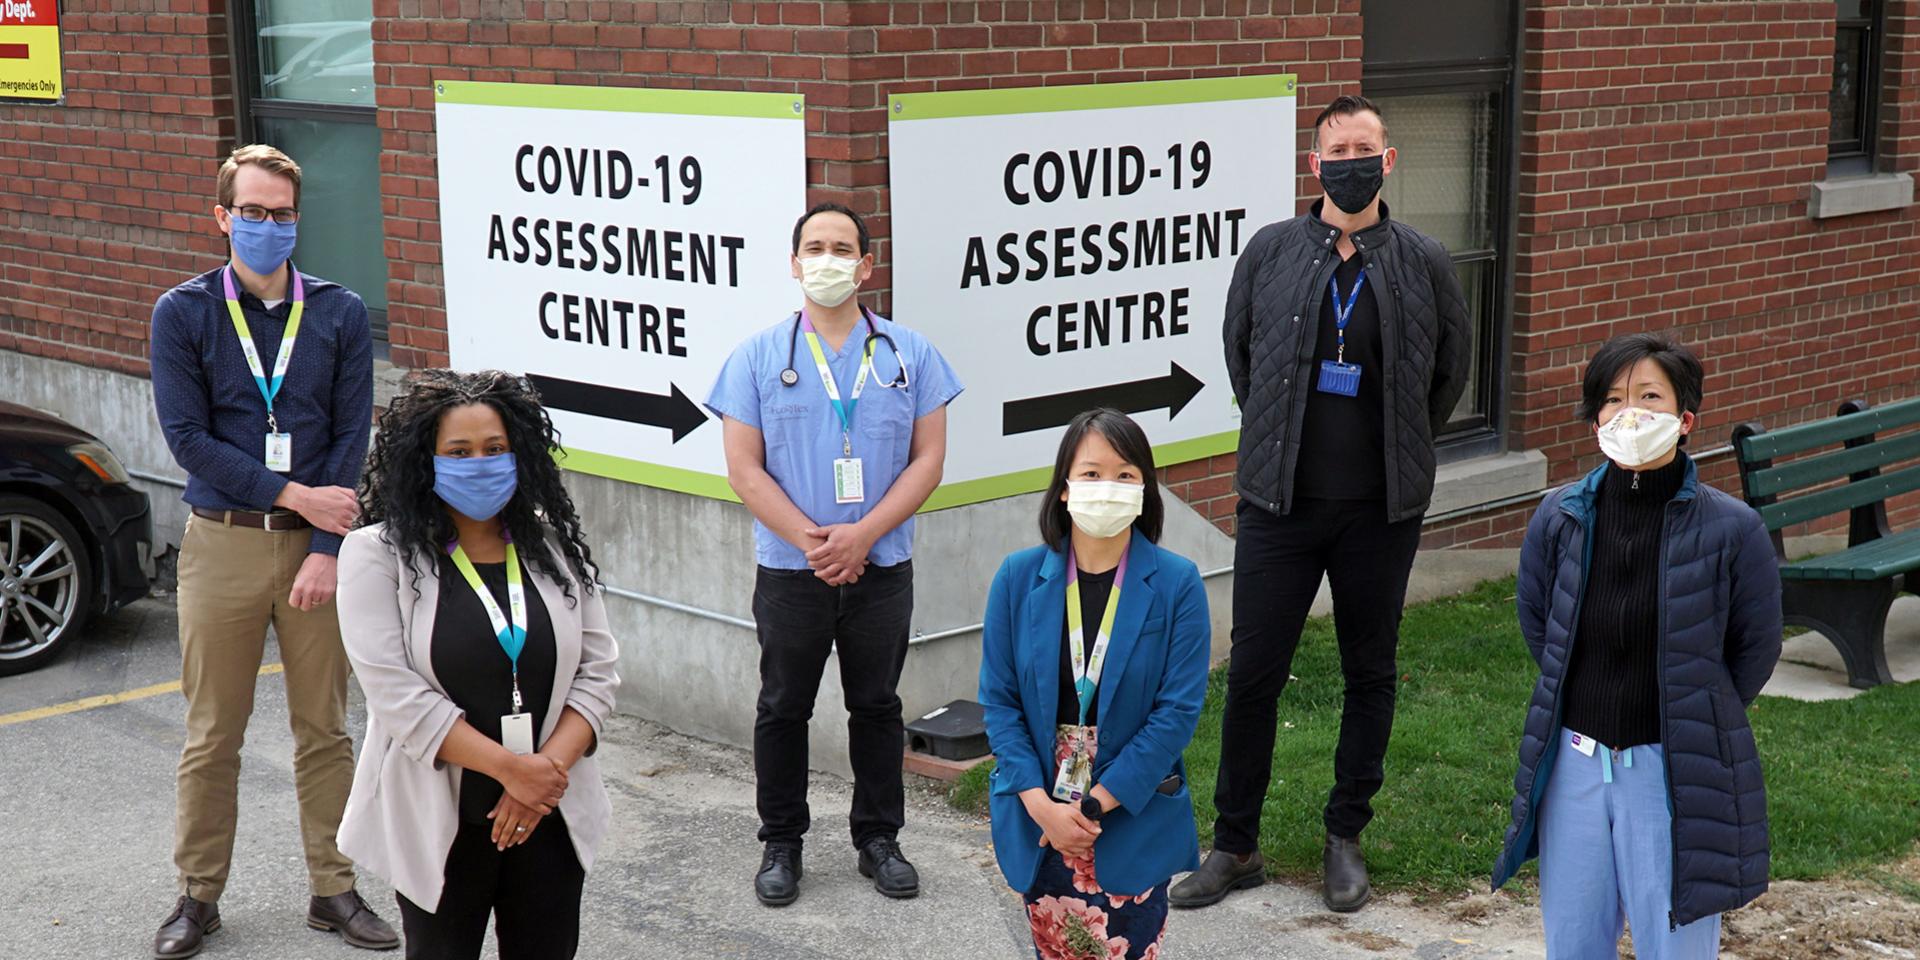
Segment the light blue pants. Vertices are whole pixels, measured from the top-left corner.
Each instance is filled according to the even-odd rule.
[[[1675,929],[1670,928],[1672,873],[1671,819],[1662,750],[1656,743],[1615,751],[1599,745],[1590,758],[1575,748],[1573,731],[1563,731],[1539,814],[1540,888],[1548,960],[1616,960],[1624,921],[1631,924],[1633,946],[1638,960],[1713,960],[1718,955],[1721,921],[1718,914]]]

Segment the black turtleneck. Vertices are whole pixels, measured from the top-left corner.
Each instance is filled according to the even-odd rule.
[[[1561,692],[1564,726],[1616,749],[1660,741],[1659,616],[1659,574],[1666,507],[1684,482],[1687,460],[1678,455],[1668,466],[1638,473],[1610,464],[1600,485],[1590,534],[1592,553],[1572,656]]]

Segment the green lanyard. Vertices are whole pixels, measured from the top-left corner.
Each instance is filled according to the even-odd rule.
[[[231,266],[223,270],[224,293],[230,318],[238,336],[246,361],[265,402],[270,430],[275,433],[279,432],[273,409],[275,400],[284,380],[304,313],[304,287],[298,271],[289,266],[292,288],[292,309],[282,337],[270,380],[264,367],[240,304]]]
[[[843,401],[819,339],[809,318],[802,310],[802,327],[825,389],[843,427],[843,455],[851,457],[851,422],[865,384],[873,372],[872,326],[869,321],[869,335],[865,343],[862,362],[850,396]]]
[[[1083,727],[1103,670],[1117,612],[1127,567],[1128,553],[1123,553],[1114,574],[1114,581],[1109,594],[1090,660],[1084,646],[1084,621],[1081,602],[1077,561],[1070,545],[1068,551],[1067,626],[1075,692],[1078,699],[1080,723]]]
[[[456,544],[450,552],[453,561],[484,606],[499,643],[511,661],[513,673],[513,707],[516,714],[522,712],[522,698],[517,679],[517,663],[527,639],[527,614],[522,574],[515,546],[508,542],[505,555],[511,623],[501,609],[493,595],[483,582],[463,548]]]

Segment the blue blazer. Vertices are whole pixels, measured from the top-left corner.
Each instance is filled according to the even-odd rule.
[[[1194,733],[1208,685],[1211,625],[1204,585],[1193,562],[1154,545],[1136,531],[1097,700],[1098,737],[1093,778],[1121,803],[1105,817],[1094,849],[1097,879],[1103,889],[1131,895],[1147,891],[1181,871],[1198,869],[1198,842],[1182,756]],[[980,689],[989,740],[997,761],[989,789],[993,843],[1004,877],[1017,892],[1032,889],[1043,854],[1040,827],[1029,817],[1018,794],[1033,787],[1051,791],[1055,775],[1054,751],[1067,580],[1065,554],[1037,546],[1008,556],[993,581],[985,619]],[[1169,773],[1181,774],[1181,788],[1169,796],[1156,790]]]

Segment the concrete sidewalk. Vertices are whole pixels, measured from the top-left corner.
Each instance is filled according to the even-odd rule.
[[[838,778],[817,774],[813,782],[814,825],[800,903],[777,911],[758,906],[749,885],[759,857],[748,754],[622,717],[610,726],[601,753],[614,803],[615,829],[587,886],[581,958],[744,958],[787,960],[1016,960],[1033,956],[1018,898],[1006,888],[992,859],[985,822],[956,813],[923,781],[912,790],[903,845],[922,873],[924,894],[913,901],[885,901],[858,875],[843,824],[851,787]],[[182,698],[170,692],[109,706],[0,724],[0,750],[9,771],[0,798],[10,893],[0,905],[0,952],[12,960],[149,957],[153,932],[175,898],[171,861],[175,766],[182,741]],[[1488,927],[1390,898],[1349,919],[1326,914],[1312,891],[1271,885],[1206,911],[1174,914],[1164,958],[1540,958],[1536,913],[1503,906]],[[243,764],[240,825],[231,883],[220,905],[225,928],[210,938],[204,957],[279,960],[346,960],[371,957],[305,926],[306,881],[301,857],[282,679],[261,677]],[[163,682],[176,670],[172,605],[151,599],[100,623],[74,652],[40,674],[0,679],[0,715]],[[362,877],[361,890],[383,915],[398,920],[391,891],[375,878]],[[352,731],[359,743],[364,713],[355,688]]]

